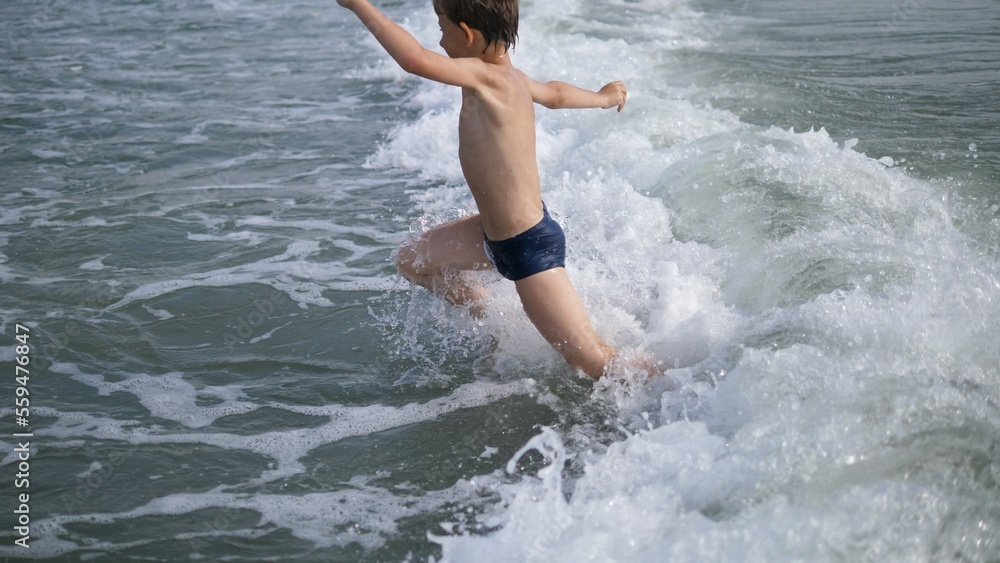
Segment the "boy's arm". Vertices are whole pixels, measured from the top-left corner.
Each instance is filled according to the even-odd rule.
[[[627,96],[627,90],[622,82],[618,81],[607,84],[596,92],[583,89],[563,82],[555,81],[543,83],[529,79],[533,101],[551,109],[576,108],[600,108],[607,109],[617,106],[617,111],[621,112],[626,102]]]
[[[338,0],[338,4],[354,12],[388,53],[400,66],[404,71],[432,80],[452,85],[475,88],[482,84],[487,77],[484,66],[476,59],[452,59],[424,48],[415,38],[376,8],[367,0]]]

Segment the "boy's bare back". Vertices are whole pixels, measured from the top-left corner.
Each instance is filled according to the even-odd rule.
[[[609,83],[599,92],[591,92],[558,82],[538,83],[513,66],[506,46],[497,41],[489,42],[481,31],[463,22],[454,22],[435,4],[442,36],[440,44],[449,56],[444,57],[425,48],[365,0],[337,0],[340,4],[354,11],[404,70],[432,80],[461,87],[463,99],[459,128],[459,156],[465,178],[477,203],[486,235],[492,240],[504,240],[524,231],[538,222],[542,215],[542,204],[535,149],[534,102],[551,107],[624,107],[626,93],[621,82]]]

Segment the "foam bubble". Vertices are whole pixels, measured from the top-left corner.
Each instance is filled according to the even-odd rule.
[[[174,315],[168,311],[161,309],[156,309],[147,305],[143,305],[143,309],[152,315],[161,320],[168,320],[175,317]]]

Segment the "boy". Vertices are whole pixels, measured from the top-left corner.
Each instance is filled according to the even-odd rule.
[[[508,54],[517,39],[518,0],[433,0],[442,33],[441,45],[447,57],[424,48],[410,35],[365,0],[338,0],[339,4],[353,11],[403,70],[428,79],[462,88],[462,107],[459,125],[459,161],[480,213],[435,228],[400,248],[395,259],[401,275],[458,305],[468,305],[475,315],[486,290],[464,279],[459,271],[495,268],[514,283],[526,314],[545,339],[574,367],[596,379],[601,377],[616,352],[599,337],[564,269],[565,239],[561,227],[550,217],[542,200],[535,150],[534,102],[549,108],[624,108],[627,92],[622,82],[609,83],[596,93],[559,82],[539,83],[513,67]]]

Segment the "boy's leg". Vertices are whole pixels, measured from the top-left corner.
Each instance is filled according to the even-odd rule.
[[[546,340],[561,353],[570,365],[597,379],[602,376],[608,363],[615,356],[615,350],[604,343],[594,328],[579,296],[569,279],[564,268],[558,267],[541,272],[515,282],[516,287],[526,314]]]
[[[401,275],[443,297],[451,303],[458,305],[469,305],[486,297],[486,291],[477,284],[471,283],[462,275],[461,270],[484,270],[493,268],[483,249],[484,235],[480,216],[476,214],[431,229],[415,240],[409,241],[401,247],[395,257],[397,268]]]

